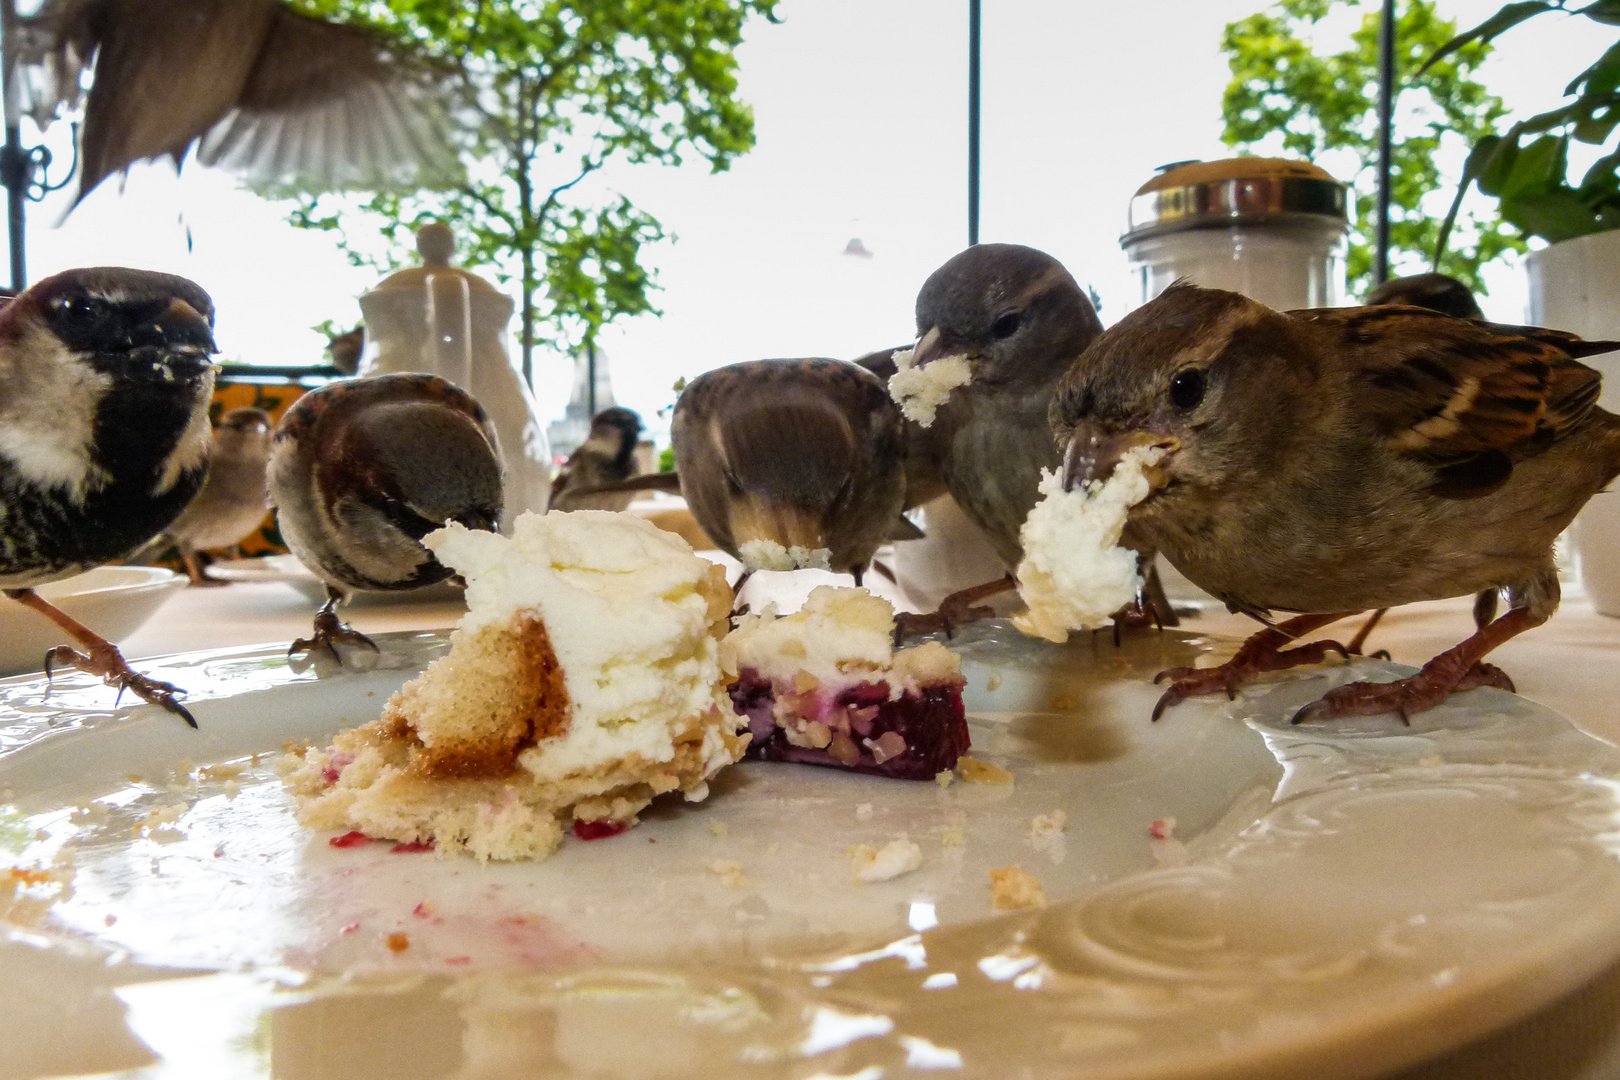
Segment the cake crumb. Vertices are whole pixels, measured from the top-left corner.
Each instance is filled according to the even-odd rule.
[[[1065,836],[1067,816],[1063,810],[1053,810],[1050,814],[1038,814],[1032,819],[1028,835],[1028,842],[1036,851],[1047,855],[1055,865],[1062,863],[1065,853]]]
[[[1163,866],[1172,867],[1179,866],[1186,862],[1188,856],[1186,845],[1174,835],[1177,820],[1173,817],[1153,820],[1149,828],[1151,850],[1156,862]]]
[[[1019,593],[1028,609],[1011,620],[1022,633],[1059,643],[1065,642],[1072,630],[1105,627],[1115,613],[1135,600],[1142,585],[1137,553],[1119,544],[1129,509],[1147,498],[1154,485],[1147,472],[1166,454],[1164,448],[1140,446],[1127,450],[1107,480],[1087,483],[1067,491],[1060,470],[1044,469],[1038,489],[1041,496],[1019,531],[1024,555],[1015,572]]]
[[[925,428],[931,426],[939,406],[945,403],[954,389],[970,382],[973,377],[972,368],[965,353],[938,358],[921,367],[913,364],[914,349],[902,349],[891,354],[897,369],[888,384],[890,395],[900,406],[905,417]]]
[[[993,673],[988,677],[985,687],[987,691],[994,691],[999,689],[1002,684],[1002,676],[998,673]]]
[[[965,846],[966,839],[965,832],[965,815],[957,814],[948,821],[942,831],[941,838],[942,844],[947,847],[960,848]]]
[[[1173,816],[1161,819],[1157,819],[1151,822],[1149,829],[1150,834],[1153,838],[1162,840],[1172,838],[1176,824],[1176,820]]]
[[[848,850],[853,862],[854,875],[857,881],[864,883],[875,883],[889,880],[918,869],[922,862],[921,848],[904,834],[879,848],[864,844],[851,846]]]
[[[311,748],[310,740],[289,738],[284,741],[282,748],[283,754],[302,759]]]
[[[967,783],[994,785],[1006,785],[1014,783],[1014,777],[1012,773],[995,765],[964,755],[959,759],[957,767],[962,780]]]
[[[384,941],[388,949],[396,954],[406,951],[410,946],[408,934],[401,932],[388,934]]]
[[[712,819],[709,823],[709,828],[712,834],[717,837],[722,837],[726,835],[728,830],[726,823]]]
[[[945,788],[950,786],[955,781],[955,773],[951,770],[942,770],[935,774],[934,780],[940,787]]]
[[[229,781],[242,775],[247,766],[241,763],[220,763],[201,767],[197,771],[198,780],[212,782]]]
[[[719,877],[722,885],[727,888],[739,889],[752,886],[753,882],[746,877],[742,864],[735,860],[723,859],[711,860],[707,865],[707,869]]]
[[[992,901],[994,908],[1006,910],[1017,910],[1043,908],[1048,902],[1037,877],[1015,864],[990,870]]]
[[[859,821],[864,821],[870,820],[873,815],[873,804],[869,802],[858,804],[855,810],[855,815]]]

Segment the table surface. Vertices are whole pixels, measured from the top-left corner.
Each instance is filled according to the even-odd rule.
[[[1620,1077],[1620,968],[1619,964],[1581,990],[1532,1017],[1494,1035],[1398,1075],[1398,1080],[1459,1080],[1493,1076],[1540,1080],[1609,1080]],[[1620,745],[1620,709],[1613,706],[1620,677],[1620,620],[1598,615],[1576,589],[1550,623],[1504,645],[1491,658],[1514,677],[1520,692],[1563,713],[1588,732]],[[220,588],[192,588],[179,593],[150,622],[122,643],[130,659],[198,649],[288,641],[309,632],[313,604],[291,586],[280,583],[236,583]],[[1418,665],[1472,631],[1470,599],[1413,605],[1390,613],[1368,645],[1389,649],[1396,661]],[[368,602],[348,609],[344,615],[355,628],[369,633],[449,627],[463,610],[456,602],[418,603],[407,601]],[[1239,638],[1255,628],[1250,620],[1213,608],[1187,618],[1184,630]],[[777,577],[776,593],[787,607],[817,582],[842,580],[810,571],[792,575],[759,575],[754,582]],[[892,586],[873,580],[874,591],[896,598]],[[751,584],[745,598],[762,603],[755,590],[771,586]]]

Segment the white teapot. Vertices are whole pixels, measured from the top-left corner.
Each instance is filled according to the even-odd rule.
[[[417,249],[423,265],[395,272],[359,299],[365,322],[366,354],[359,369],[361,375],[424,371],[445,378],[471,393],[488,413],[496,431],[503,463],[505,506],[501,522],[502,532],[523,510],[544,511],[550,495],[551,465],[549,446],[532,395],[511,362],[507,348],[507,330],[515,303],[476,274],[450,265],[456,242],[448,226],[433,222],[417,231]]]

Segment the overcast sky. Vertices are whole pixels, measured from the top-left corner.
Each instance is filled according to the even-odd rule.
[[[611,168],[599,180],[660,218],[674,239],[649,253],[662,288],[655,300],[665,315],[624,321],[604,334],[618,398],[650,420],[673,400],[672,382],[724,363],[770,356],[819,355],[850,357],[911,338],[914,294],[928,273],[966,244],[966,3],[961,0],[784,0],[781,25],[755,23],[739,53],[741,94],[755,108],[757,147],[725,173],[648,167]],[[1114,322],[1139,301],[1118,242],[1130,194],[1166,161],[1228,156],[1219,139],[1219,99],[1229,74],[1217,46],[1223,25],[1264,7],[1260,0],[989,0],[984,4],[982,240],[1025,243],[1051,252],[1101,295],[1103,322]],[[109,180],[60,226],[64,195],[30,207],[30,277],[77,265],[120,264],[167,270],[194,278],[215,295],[224,358],[267,363],[317,363],[324,341],[308,329],[325,319],[358,320],[355,297],[375,283],[373,274],[351,268],[328,237],[285,226],[281,209],[235,187],[228,176],[189,166],[181,178],[167,164],[137,167],[123,188]],[[1556,102],[1559,89],[1613,37],[1557,15],[1524,26],[1505,39],[1484,80],[1523,115]],[[1522,272],[1506,267],[1493,275],[1487,315],[1514,322],[1523,318]],[[566,362],[547,357],[537,380],[542,412],[561,414],[568,386]],[[1470,26],[1497,8],[1494,2],[1442,0],[1441,11]],[[841,254],[855,236],[874,254],[869,260]],[[65,162],[64,124],[49,134]]]

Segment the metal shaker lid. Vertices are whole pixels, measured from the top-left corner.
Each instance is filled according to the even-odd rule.
[[[1298,222],[1347,228],[1348,218],[1348,186],[1308,161],[1244,156],[1208,162],[1198,161],[1180,163],[1167,167],[1136,191],[1130,203],[1127,230],[1121,241],[1124,246],[1148,236],[1190,229],[1249,224]]]

